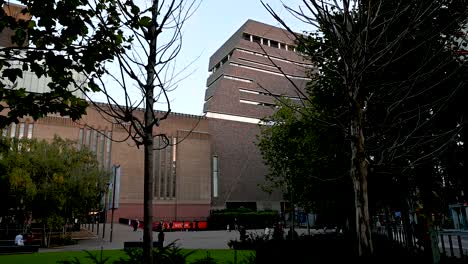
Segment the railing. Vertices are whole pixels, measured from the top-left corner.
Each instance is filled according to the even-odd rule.
[[[438,237],[439,243],[439,247],[443,255],[450,257],[465,258],[468,254],[468,233],[464,234],[461,232],[452,232],[440,231]]]
[[[468,232],[460,231],[450,231],[438,230],[437,233],[437,241],[441,255],[448,257],[465,258],[468,256]],[[414,235],[409,236],[405,230],[402,226],[392,227],[390,228],[383,226],[382,227],[374,229],[374,233],[391,238],[402,246],[410,250],[424,251],[423,243]],[[407,240],[411,238],[411,242]]]

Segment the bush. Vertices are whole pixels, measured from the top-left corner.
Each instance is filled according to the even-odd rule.
[[[71,234],[67,234],[63,236],[55,237],[51,238],[51,244],[60,246],[67,245],[74,245],[78,243],[78,241],[73,239],[72,240]]]
[[[234,240],[229,240],[227,244],[231,249],[240,250],[255,250],[260,247],[268,241],[270,240],[269,236],[262,234],[252,233],[248,233],[247,237],[246,239],[242,241]]]
[[[153,259],[154,263],[158,263],[162,264],[166,263],[177,264],[186,264],[186,258],[194,252],[192,251],[184,254],[181,249],[177,246],[175,244],[177,240],[160,249],[155,247],[153,251],[154,256]],[[137,264],[144,263],[143,256],[143,249],[137,249],[131,248],[133,249],[124,249],[128,256],[128,259],[121,258],[113,263],[118,264]]]

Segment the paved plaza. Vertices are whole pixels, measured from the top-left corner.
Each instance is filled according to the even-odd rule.
[[[135,233],[130,226],[116,223],[113,226],[112,242],[110,242],[110,224],[106,224],[105,238],[102,237],[103,224],[100,224],[99,235],[97,233],[97,225],[94,226],[94,233],[91,226],[85,225],[81,237],[78,244],[54,248],[40,249],[40,252],[71,251],[88,250],[99,250],[102,248],[106,250],[111,249],[123,249],[125,241],[143,241],[143,229],[138,229]],[[228,249],[227,241],[235,239],[239,240],[239,232],[235,231],[229,232],[225,230],[217,231],[200,231],[196,232],[188,231],[165,232],[165,240],[164,244],[166,245],[174,241],[182,248],[193,249]],[[247,230],[248,233],[256,232],[257,233],[263,233],[263,230]],[[153,231],[153,238],[156,242],[158,233]],[[298,230],[299,234],[307,232],[305,229]]]

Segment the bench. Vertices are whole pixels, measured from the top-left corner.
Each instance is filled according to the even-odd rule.
[[[0,254],[4,254],[21,253],[34,253],[38,252],[39,248],[39,245],[30,245],[18,246],[14,244],[14,240],[1,240],[0,243]]]
[[[11,246],[0,246],[0,254],[22,253],[34,253],[38,252],[39,248],[39,246],[37,245],[31,245],[19,246],[13,245]]]

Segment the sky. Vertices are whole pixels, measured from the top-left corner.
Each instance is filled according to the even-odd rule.
[[[178,84],[177,88],[169,94],[172,112],[199,115],[203,115],[203,107],[207,76],[209,76],[208,67],[209,58],[233,33],[249,19],[250,19],[276,26],[280,26],[278,22],[274,19],[262,5],[260,0],[203,0],[197,11],[193,15],[184,26],[183,31],[183,40],[182,49],[178,56],[176,67],[182,69],[191,64],[184,72],[190,75]],[[280,0],[264,0],[264,2],[270,4],[274,10],[290,24],[293,30],[298,31],[303,31],[303,25],[294,18],[284,9]],[[288,6],[293,7],[299,6],[300,0],[284,0]],[[165,104],[160,103],[156,105],[156,109],[165,110]]]

